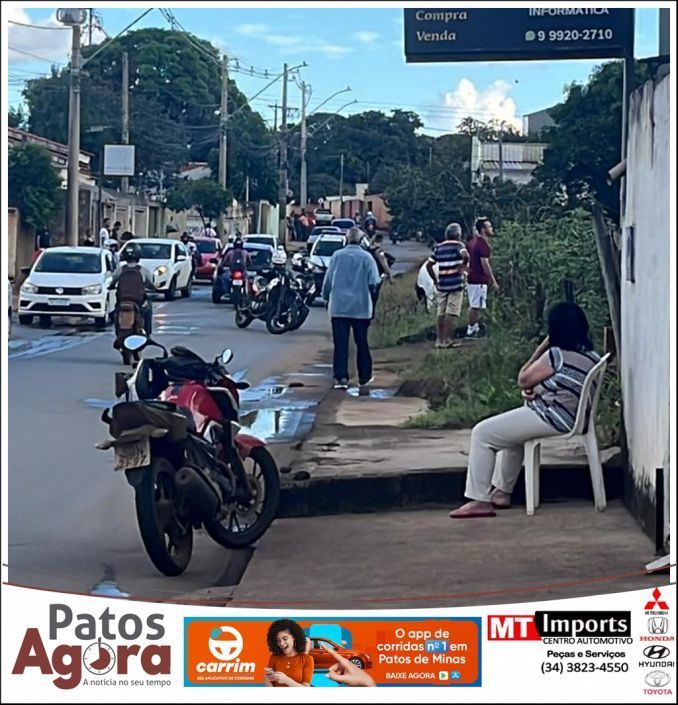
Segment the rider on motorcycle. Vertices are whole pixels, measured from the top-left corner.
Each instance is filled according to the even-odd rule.
[[[241,237],[238,235],[233,243],[232,247],[228,249],[219,266],[220,270],[228,266],[230,272],[240,271],[245,273],[251,260],[251,255],[244,247],[244,243]]]
[[[104,242],[104,248],[108,249],[111,252],[116,269],[119,265],[120,258],[118,253],[119,247],[118,241],[112,238],[110,238]]]
[[[109,289],[117,289],[116,318],[117,320],[117,308],[121,302],[131,302],[138,305],[144,319],[144,329],[149,336],[152,331],[152,306],[146,292],[155,289],[150,272],[139,264],[140,256],[136,245],[129,245],[121,255],[124,262],[117,268],[112,277]]]

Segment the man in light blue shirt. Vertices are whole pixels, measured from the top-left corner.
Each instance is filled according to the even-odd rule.
[[[361,247],[362,231],[355,226],[347,232],[347,246],[333,254],[324,281],[322,294],[329,307],[329,312],[332,322],[334,346],[334,364],[335,389],[344,389],[348,387],[348,354],[349,336],[352,329],[356,345],[357,353],[358,380],[361,394],[367,394],[367,386],[372,380],[372,360],[368,343],[368,330],[373,311],[373,296],[380,281],[379,271],[372,255]]]

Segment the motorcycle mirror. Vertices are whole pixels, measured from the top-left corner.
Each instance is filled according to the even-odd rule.
[[[146,336],[140,335],[133,335],[126,337],[123,343],[124,347],[129,351],[135,352],[140,350],[148,344],[149,340]]]
[[[220,360],[223,365],[230,363],[234,356],[232,350],[226,347],[222,352],[220,356]]]
[[[247,382],[242,381],[244,382],[237,382],[235,387],[239,390],[244,390],[249,389],[251,385]]]

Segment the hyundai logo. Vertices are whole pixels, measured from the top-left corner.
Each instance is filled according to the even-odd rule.
[[[645,648],[643,653],[647,658],[654,659],[662,659],[666,658],[669,654],[669,649],[662,645],[653,645]]]
[[[645,680],[646,684],[652,687],[657,687],[655,688],[666,686],[670,681],[670,677],[663,671],[657,670],[650,672],[645,676]]]
[[[650,617],[648,621],[648,630],[650,634],[667,634],[669,626],[669,622],[667,617]]]

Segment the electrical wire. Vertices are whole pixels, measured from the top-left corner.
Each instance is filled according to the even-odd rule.
[[[71,27],[51,26],[46,26],[29,24],[15,21],[11,20],[8,20],[8,23],[14,25],[35,29],[48,30],[62,30],[69,31]]]
[[[43,57],[24,50],[13,47],[8,45],[8,49],[17,53],[29,56],[30,57],[53,64],[64,66],[66,65],[65,63]]]

